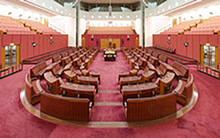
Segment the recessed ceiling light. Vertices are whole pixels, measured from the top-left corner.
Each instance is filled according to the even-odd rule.
[[[122,16],[119,17],[122,18]]]
[[[127,16],[127,18],[130,18],[130,16]]]
[[[98,16],[98,18],[101,18],[101,16]]]
[[[91,16],[91,18],[94,18],[94,16]]]

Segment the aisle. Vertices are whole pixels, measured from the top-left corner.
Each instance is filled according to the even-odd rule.
[[[103,53],[99,51],[99,53],[89,69],[89,70],[99,72],[101,76],[101,83],[99,87],[99,92],[96,96],[96,103],[94,107],[93,106],[93,111],[91,119],[91,121],[125,121],[124,108],[123,110],[122,101],[122,97],[119,91],[120,89],[118,82],[118,74],[121,72],[129,71],[131,69],[130,68],[125,58],[122,53],[123,52],[118,52],[117,54],[116,61],[110,62],[108,62],[104,61]]]
[[[118,52],[117,54],[116,61],[104,61],[103,53],[101,52],[99,52],[97,56],[91,65],[92,66],[88,69],[91,70],[93,70],[99,72],[101,75],[101,83],[99,89],[100,90],[119,90],[118,79],[118,75],[120,72],[129,71],[130,68],[125,58],[122,53],[123,52]]]

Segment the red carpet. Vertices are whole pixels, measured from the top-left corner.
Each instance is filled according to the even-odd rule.
[[[122,97],[120,93],[98,93],[96,96],[96,102],[122,102]]]
[[[104,59],[103,53],[99,53],[89,69],[90,70],[96,71],[100,73],[101,75],[101,84],[99,88],[99,90],[119,90],[118,79],[118,74],[121,72],[129,71],[130,69],[130,67],[125,59],[125,58],[121,52],[118,52],[117,54],[116,61],[110,62],[105,62]]]
[[[124,138],[128,137],[143,138],[150,137],[154,138],[161,137],[183,137],[198,138],[202,137],[207,138],[219,138],[220,136],[220,80],[215,79],[197,71],[195,66],[189,66],[190,70],[193,74],[195,79],[195,83],[199,91],[199,99],[194,109],[184,116],[176,120],[160,125],[150,127],[132,128],[80,128],[57,125],[40,120],[29,113],[23,106],[19,98],[19,92],[23,89],[25,72],[29,71],[29,66],[25,66],[23,71],[9,77],[0,80],[0,94],[1,92],[0,101],[0,138],[37,138],[41,137],[44,138],[49,137],[53,138],[68,137],[81,138],[85,137],[94,138]],[[103,60],[103,56],[99,55],[91,66],[95,70],[106,70],[109,73],[103,74],[105,71],[102,72],[102,83],[99,89],[106,90],[117,90],[116,85],[117,75],[111,70],[114,68],[119,71],[127,71],[129,68],[125,60],[120,65],[118,59],[123,57],[118,57],[117,62],[109,63],[98,64],[97,60],[99,61]],[[105,115],[106,107],[104,110],[102,106],[93,109],[98,113],[91,118],[98,120],[104,120],[109,121],[108,116],[112,120],[116,121],[122,119],[122,109],[111,109],[111,116]],[[109,82],[109,84],[103,84],[103,82]],[[114,119],[112,115],[117,115]],[[113,111],[117,111],[117,113],[113,113]],[[116,69],[115,65],[118,65]]]
[[[125,121],[125,119],[124,108],[121,106],[94,106],[93,109],[91,119],[91,121]]]

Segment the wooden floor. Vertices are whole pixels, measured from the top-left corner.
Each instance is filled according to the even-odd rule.
[[[198,98],[198,92],[196,87],[194,84],[193,89],[193,95],[191,101],[185,106],[176,112],[176,113],[166,117],[155,120],[149,121],[139,122],[135,122],[129,123],[124,121],[110,122],[101,122],[91,121],[87,123],[83,122],[78,122],[68,121],[53,117],[46,114],[42,113],[28,102],[26,98],[25,92],[24,88],[20,93],[20,96],[22,103],[27,110],[32,114],[37,117],[43,120],[53,123],[62,125],[78,127],[83,127],[102,128],[108,128],[106,127],[117,128],[136,127],[151,126],[161,124],[179,118],[184,115],[188,112],[196,105]],[[118,105],[122,105],[122,103],[118,102],[96,102],[95,105],[107,105],[111,106]],[[105,92],[110,92],[108,91],[102,91]]]

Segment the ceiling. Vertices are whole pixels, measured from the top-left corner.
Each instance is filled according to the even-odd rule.
[[[104,3],[110,3],[110,1],[112,2],[111,3],[121,4],[124,3],[135,3],[140,1],[140,0],[81,0],[82,2],[89,3],[99,3],[97,4]]]
[[[101,4],[106,4],[111,2],[110,1],[112,2],[110,3],[116,4],[127,4],[136,3],[140,1],[140,0],[80,0],[83,2],[87,3],[91,3],[96,4],[94,3]],[[147,3],[150,2],[150,3],[154,2],[161,3],[167,0],[143,0]],[[65,0],[63,1],[69,2],[76,1],[74,0]],[[63,0],[59,0],[61,1]]]

